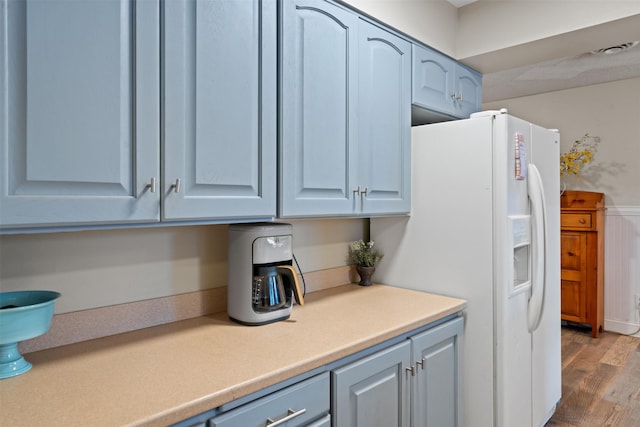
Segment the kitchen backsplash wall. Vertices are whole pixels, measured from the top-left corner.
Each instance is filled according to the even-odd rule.
[[[59,291],[64,296],[56,302],[56,313],[65,313],[227,286],[227,225],[151,228],[136,228],[115,230],[0,236],[0,289],[4,291],[42,289]],[[332,220],[294,221],[294,252],[303,273],[348,265],[348,246],[351,241],[363,238],[368,227],[365,219],[336,219]]]

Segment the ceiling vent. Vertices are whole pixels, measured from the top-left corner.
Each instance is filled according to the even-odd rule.
[[[635,41],[633,42],[625,43],[596,50],[590,52],[595,55],[607,55],[616,54],[630,49],[635,47],[640,44],[640,41]]]

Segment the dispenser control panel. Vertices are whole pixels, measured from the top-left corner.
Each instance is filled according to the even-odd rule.
[[[508,217],[510,233],[511,243],[510,247],[513,252],[513,262],[511,272],[509,295],[514,295],[529,289],[531,284],[530,276],[531,238],[531,215],[513,215]]]

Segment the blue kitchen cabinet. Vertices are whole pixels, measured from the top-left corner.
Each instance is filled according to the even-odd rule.
[[[215,0],[207,1],[164,1],[163,89],[162,146],[163,165],[160,189],[162,193],[162,221],[191,219],[226,218],[237,219],[274,217],[276,213],[276,144],[277,24],[276,1]]]
[[[24,227],[95,226],[166,221],[200,221],[217,222],[273,218],[276,213],[276,74],[276,1],[219,0],[202,2],[192,0],[163,2],[162,15],[159,1],[112,0],[88,2],[62,0],[40,1],[1,0],[0,19],[7,24],[7,37],[0,41],[1,80],[7,84],[0,93],[0,116],[1,140],[2,187],[0,221],[3,231]]]
[[[482,99],[481,75],[448,57],[434,50],[424,46],[413,44],[413,69],[412,104],[422,110],[427,117],[431,111],[434,116],[442,119],[463,118],[468,118],[470,114],[481,109]]]
[[[259,427],[272,425],[286,427],[312,427],[329,426],[330,420],[329,410],[330,406],[329,396],[330,392],[329,373],[324,373],[298,383],[212,418],[208,422],[208,427]]]
[[[376,25],[361,19],[359,27],[359,115],[358,152],[357,162],[359,174],[357,184],[360,187],[358,213],[372,215],[406,213],[410,212],[410,197],[411,167],[410,155],[411,97],[411,43]]]
[[[357,171],[354,161],[357,157],[358,130],[357,39],[358,17],[349,10],[321,0],[284,0],[281,7],[280,128],[279,172],[280,202],[279,216],[347,215],[354,212],[356,199],[352,191],[357,181]]]
[[[412,391],[412,407],[413,425],[428,427],[455,427],[465,425],[463,421],[463,395],[462,376],[463,338],[464,322],[463,317],[411,337],[412,349],[412,360],[414,361],[415,373]]]
[[[363,216],[408,212],[410,203],[409,170],[410,92],[411,79],[410,44],[396,35],[360,18],[356,13],[339,5],[321,0],[285,0],[282,5],[281,26],[281,122],[279,176],[280,194],[279,217],[315,216]]]
[[[410,369],[411,363],[410,341],[405,341],[392,347],[380,351],[332,372],[332,417],[336,426],[345,427],[410,427],[410,373],[405,369]]]
[[[331,413],[335,426],[344,427],[406,427],[410,425],[428,427],[458,427],[464,425],[462,414],[463,403],[462,370],[464,318],[459,317],[428,330],[409,336],[407,340],[346,365],[332,371]]]
[[[247,396],[240,396],[233,401],[173,425],[173,427],[193,427],[203,425],[222,427],[243,427],[276,425],[296,427],[406,427],[411,426],[438,427],[460,427],[464,425],[462,413],[463,403],[462,373],[463,363],[464,317],[455,315],[448,319],[424,326],[320,367]]]
[[[467,118],[473,113],[480,111],[482,108],[482,78],[481,74],[456,62],[455,73],[455,79],[457,91],[455,106],[456,106],[456,117]]]
[[[159,176],[159,41],[159,2],[154,0],[138,2],[126,1],[68,1],[0,0],[0,17],[3,30],[0,39],[0,158],[0,226],[10,228],[26,226],[158,221],[160,213],[159,191],[152,192],[151,181]]]

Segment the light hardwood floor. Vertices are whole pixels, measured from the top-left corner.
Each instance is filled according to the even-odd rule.
[[[547,423],[545,427],[640,427],[640,338],[630,337],[609,332],[604,332],[597,338],[591,338],[590,329],[580,329],[570,326],[564,326],[562,330],[562,398],[552,419]]]

